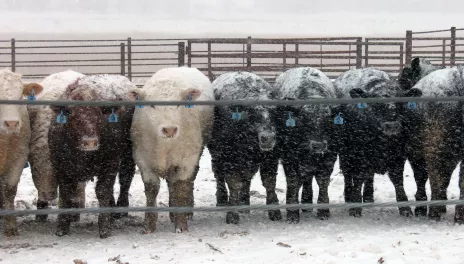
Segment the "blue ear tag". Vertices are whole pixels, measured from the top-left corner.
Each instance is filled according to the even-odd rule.
[[[408,102],[408,109],[416,109],[417,107],[417,106],[416,102]]]
[[[344,120],[341,116],[341,113],[337,113],[339,114],[335,117],[334,122],[334,124],[338,125],[342,125],[344,124]]]
[[[188,104],[184,107],[188,108],[192,108],[195,106],[193,105]],[[192,96],[193,95],[189,94],[188,99],[188,101],[192,101]]]
[[[367,103],[363,103],[365,102],[361,103],[358,103],[357,106],[360,110],[361,109],[367,108]]]
[[[291,112],[288,113],[289,117],[286,121],[286,126],[289,127],[294,127],[296,126],[296,122],[292,117]]]
[[[58,116],[57,115],[56,122],[60,124],[64,124],[67,123],[67,118],[64,114],[62,110]]]
[[[241,120],[242,116],[242,113],[240,112],[238,112],[238,108],[236,108],[236,113],[235,111],[232,115],[232,119],[235,120]]]
[[[136,108],[144,108],[144,105],[136,105]],[[141,101],[141,100],[138,94],[137,96],[137,101]]]
[[[36,101],[36,98],[34,90],[32,90],[30,95],[28,96],[28,100],[31,101]]]
[[[116,113],[114,112],[114,108],[112,108],[112,114],[110,114],[110,116],[108,118],[108,122],[113,123],[118,122],[118,117]]]

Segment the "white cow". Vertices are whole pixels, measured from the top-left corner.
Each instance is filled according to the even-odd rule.
[[[31,134],[29,118],[26,105],[0,105],[0,201],[0,209],[14,210],[14,202],[20,177],[29,153],[29,145]],[[20,74],[14,73],[7,69],[2,69],[0,72],[0,100],[20,100],[24,96],[29,96],[33,90],[35,94],[40,94],[43,88],[39,84],[31,83],[27,85],[23,85]],[[4,219],[4,232],[6,236],[10,236],[19,235],[15,216],[6,216]]]
[[[50,156],[50,151],[48,141],[48,135],[51,122],[55,122],[53,110],[47,105],[42,106],[29,106],[28,109],[30,117],[32,136],[31,136],[29,160],[31,167],[31,171],[34,184],[38,192],[37,208],[42,209],[47,208],[50,200],[56,199],[58,186],[56,178],[52,172]],[[43,92],[37,96],[37,100],[58,100],[65,92],[69,85],[73,83],[86,75],[68,69],[67,71],[59,72],[48,76],[39,83],[44,88]],[[81,183],[79,187],[80,202],[82,208],[85,204],[85,183]],[[36,218],[39,221],[45,221],[48,215],[37,215]]]
[[[135,110],[131,131],[134,153],[134,158],[141,172],[147,198],[147,206],[156,206],[156,198],[158,194],[160,185],[160,177],[167,180],[169,191],[169,206],[193,206],[193,183],[199,168],[199,160],[204,147],[210,138],[213,122],[214,106],[195,106],[189,109],[185,106],[147,106]],[[148,101],[161,100],[165,101],[192,100],[214,100],[214,93],[210,81],[198,70],[194,68],[182,67],[178,68],[168,68],[160,70],[150,78],[142,89],[135,89],[130,93],[133,100],[139,99]],[[170,214],[175,226],[176,232],[188,231],[187,218],[188,214]],[[150,233],[156,230],[157,213],[146,213],[145,220],[145,232]]]

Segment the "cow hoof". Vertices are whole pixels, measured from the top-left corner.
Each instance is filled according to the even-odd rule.
[[[242,211],[239,211],[239,213],[246,214],[250,214],[250,210],[246,210]]]
[[[330,210],[328,209],[318,209],[317,214],[317,218],[321,220],[328,220],[330,216]]]
[[[119,219],[128,217],[128,213],[114,213],[113,215],[112,213],[112,218],[115,219]]]
[[[302,209],[300,210],[304,213],[312,213],[313,211],[313,209]]]
[[[186,220],[184,224],[184,221],[178,221],[177,225],[176,223],[175,229],[176,233],[179,233],[188,232],[188,226]]]
[[[240,218],[238,213],[236,212],[227,212],[226,219],[226,223],[229,224],[238,224],[239,222],[239,218]]]
[[[175,217],[173,212],[170,212],[169,215],[171,223],[174,223],[175,221]]]
[[[350,208],[349,211],[349,215],[355,217],[361,217],[362,215],[362,209],[360,208]]]
[[[287,211],[287,217],[286,222],[289,224],[298,224],[300,219],[299,214],[299,210],[294,210],[290,211],[291,210]]]
[[[193,220],[193,212],[189,212],[191,213],[187,213],[187,219],[189,220]]]
[[[464,215],[456,213],[454,219],[455,224],[462,225],[464,224]]]
[[[5,229],[4,233],[6,237],[10,237],[19,236],[19,232],[17,228],[9,228]]]
[[[58,230],[55,232],[55,236],[56,235],[60,237],[67,235],[69,235],[69,230]]]
[[[48,218],[48,215],[36,215],[35,220],[37,222],[47,222]]]
[[[80,214],[77,214],[73,216],[71,218],[72,223],[73,222],[80,222]]]
[[[429,212],[429,219],[439,221],[441,220],[443,215],[446,214],[446,206],[431,206]]]
[[[146,234],[154,233],[156,230],[156,222],[146,221],[145,222],[144,227],[144,231],[142,231]]]
[[[100,231],[100,237],[101,239],[105,239],[111,236],[111,231],[109,230],[102,230],[104,231]]]
[[[282,215],[280,210],[272,210],[274,211],[269,211],[268,214],[270,220],[273,221],[280,221],[282,219]]]
[[[401,207],[400,209],[399,207],[399,212],[401,216],[408,217],[412,217],[413,215],[412,211],[410,207]]]
[[[415,208],[415,216],[418,217],[423,217],[427,216],[427,206],[419,206]]]

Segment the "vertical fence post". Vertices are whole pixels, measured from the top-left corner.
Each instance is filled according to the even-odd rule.
[[[443,39],[442,55],[442,66],[445,67],[446,61],[446,39]]]
[[[413,31],[410,30],[406,31],[405,52],[405,64],[410,64],[412,60],[412,32]]]
[[[189,39],[187,42],[187,61],[188,59],[187,63],[188,67],[191,67],[192,63],[191,60],[192,44],[192,43]]]
[[[369,47],[368,43],[369,39],[367,37],[365,40],[365,67],[368,67],[369,63],[368,59],[369,55],[369,52],[368,47]]]
[[[357,69],[362,68],[362,38],[357,38],[356,45],[356,67]]]
[[[211,43],[209,40],[207,44],[208,50],[208,76],[211,82],[212,80],[213,82],[213,77],[211,67],[212,67],[211,60]]]
[[[299,44],[297,44],[299,43],[295,44],[295,66],[298,66],[299,62]]]
[[[14,72],[15,72],[16,68],[16,53],[15,40],[13,37],[11,40],[11,71]]]
[[[131,41],[132,41],[130,37],[127,40],[127,61],[128,67],[127,65],[128,71],[128,77],[132,82],[132,46]]]
[[[247,39],[247,71],[250,71],[251,65],[251,52],[252,46],[251,46],[252,44],[251,37],[250,35]]]
[[[185,64],[185,42],[178,42],[178,67],[184,66]]]
[[[452,27],[451,30],[451,35],[450,52],[451,52],[450,57],[450,65],[451,67],[455,66],[456,48],[456,27]]]
[[[400,67],[400,73],[403,70],[404,66],[404,49],[403,45],[399,45],[400,51],[399,61]]]
[[[286,47],[286,43],[283,43],[283,70],[285,71],[287,67],[286,66],[286,60],[287,54]]]
[[[125,45],[124,43],[120,43],[120,57],[121,55],[120,61],[120,65],[121,75],[124,76],[125,76]]]

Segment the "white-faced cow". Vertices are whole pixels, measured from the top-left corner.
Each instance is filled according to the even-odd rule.
[[[114,205],[113,187],[121,163],[126,159],[132,159],[132,148],[130,138],[130,129],[134,107],[114,106],[105,107],[87,106],[53,106],[54,114],[53,121],[59,117],[60,122],[52,122],[49,131],[49,145],[53,171],[58,181],[60,201],[63,208],[78,208],[77,188],[79,182],[86,182],[97,177],[96,194],[100,207],[109,207]],[[129,91],[137,87],[125,77],[117,75],[95,75],[82,77],[68,87],[59,100],[72,101],[85,101],[89,102],[102,101],[115,101],[128,100]],[[105,238],[111,235],[111,213],[101,213],[98,218],[100,238]],[[58,219],[58,226],[57,235],[62,236],[68,234],[70,230],[70,224],[73,219],[71,214],[59,214]]]
[[[31,135],[30,124],[26,105],[8,105],[2,104],[0,107],[0,203],[0,209],[14,210],[14,202],[20,177],[29,153],[29,144]],[[43,88],[39,84],[33,83],[23,85],[20,74],[15,73],[3,68],[0,72],[0,100],[20,100],[24,96],[28,96],[33,92],[39,95]],[[7,236],[19,235],[15,216],[4,216],[4,234]]]
[[[259,105],[247,106],[233,105],[216,107],[212,138],[207,146],[212,158],[212,166],[217,185],[216,197],[218,206],[231,205],[250,205],[250,186],[252,177],[259,171],[267,194],[266,204],[278,204],[278,199],[275,190],[278,161],[277,153],[273,151],[276,144],[276,136],[275,125],[271,117],[271,111],[276,107],[270,107]],[[255,74],[246,72],[234,72],[221,75],[212,83],[216,100],[270,100],[270,95],[272,88],[265,80]],[[227,212],[226,222],[237,224],[239,220],[238,212]],[[281,220],[280,210],[269,211],[270,220]],[[229,190],[229,196],[226,187],[226,182]]]
[[[174,106],[164,106],[154,105],[149,107],[139,108],[135,110],[131,133],[134,146],[134,158],[141,172],[147,198],[147,206],[155,207],[160,185],[160,177],[167,180],[169,191],[169,206],[194,206],[193,193],[194,180],[198,171],[200,156],[211,135],[211,131],[213,123],[214,106],[189,106],[187,101],[204,100],[214,100],[214,94],[210,81],[198,70],[194,68],[181,67],[179,68],[167,68],[158,71],[148,80],[142,89],[134,89],[131,93],[133,100],[139,99],[148,101],[163,100],[186,101],[186,105]],[[170,215],[175,227],[176,232],[188,231],[187,213],[175,213]],[[145,232],[150,233],[156,230],[157,213],[145,213]]]

